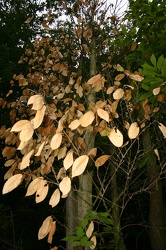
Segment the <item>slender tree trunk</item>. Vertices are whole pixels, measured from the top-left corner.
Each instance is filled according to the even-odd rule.
[[[143,142],[144,149],[150,154],[149,161],[147,165],[147,173],[150,185],[151,185],[150,192],[150,201],[149,222],[149,230],[151,242],[151,249],[154,250],[165,250],[166,248],[166,222],[164,212],[162,188],[160,177],[160,169],[156,163],[156,157],[152,149],[152,145],[150,135],[149,128],[147,128],[143,134],[142,138]]]

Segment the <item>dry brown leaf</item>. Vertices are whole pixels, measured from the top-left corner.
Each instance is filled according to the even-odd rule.
[[[22,170],[29,166],[30,162],[30,157],[34,154],[34,150],[33,148],[30,152],[23,157],[21,162],[19,166],[20,170]]]
[[[58,148],[59,148],[60,144],[61,146],[62,138],[62,133],[58,133],[56,134],[52,137],[50,145],[52,150],[54,150]]]
[[[96,75],[90,78],[87,82],[87,84],[93,84],[101,78],[101,75],[99,74]]]
[[[63,196],[65,196],[70,192],[71,188],[71,179],[67,176],[63,178],[59,185],[59,188],[62,193]]]
[[[80,122],[77,118],[76,120],[72,121],[69,125],[68,127],[72,130],[74,130],[78,127],[80,126]]]
[[[53,220],[51,216],[48,216],[43,222],[41,227],[40,228],[38,232],[38,239],[40,240],[44,238],[49,232],[51,228],[51,224]]]
[[[116,100],[117,100],[121,99],[124,95],[124,90],[122,88],[118,88],[113,94],[113,98]]]
[[[56,221],[52,221],[51,223],[51,227],[49,232],[47,241],[50,245],[52,243],[54,232],[55,234],[56,228]]]
[[[97,243],[96,236],[94,236],[89,240],[92,242],[92,246],[90,246],[90,249],[93,250],[96,248]]]
[[[83,155],[79,157],[74,161],[72,168],[72,177],[78,176],[82,174],[85,170],[89,160],[89,156],[87,155]]]
[[[118,74],[115,78],[116,81],[118,81],[122,80],[125,76],[122,72],[121,74]]]
[[[83,127],[87,127],[92,124],[92,123],[95,118],[94,113],[91,111],[89,111],[82,116],[81,117],[79,120],[81,126]]]
[[[5,194],[10,192],[19,186],[22,180],[23,175],[21,174],[17,174],[13,176],[8,179],[5,183],[3,187],[2,194]]]
[[[59,203],[60,199],[60,192],[58,188],[53,192],[53,193],[49,201],[49,205],[53,206],[51,207],[53,208],[54,207]]]
[[[73,162],[73,150],[70,150],[67,154],[63,162],[63,167],[64,165],[65,170],[67,170],[72,166]]]
[[[39,148],[36,154],[34,155],[36,156],[40,156],[43,148],[45,144],[45,140],[39,147]]]
[[[15,159],[9,159],[11,160],[7,160],[4,165],[6,167],[12,166],[16,161]]]
[[[108,138],[109,138],[112,143],[117,147],[121,147],[123,144],[123,136],[121,132],[120,133],[119,129],[115,128],[113,128],[109,134]]]
[[[158,88],[153,89],[153,93],[154,95],[158,95],[160,92],[160,87],[156,87]]]
[[[94,230],[94,223],[95,222],[91,221],[86,231],[86,235],[89,239],[90,238]]]
[[[43,98],[41,95],[33,95],[35,96],[31,96],[29,99],[27,104],[29,104],[27,105],[33,104],[32,109],[34,110],[38,110],[42,109],[43,105],[44,105]]]
[[[42,177],[37,177],[39,178],[35,178],[29,185],[27,189],[27,191],[25,195],[25,196],[29,196],[34,194],[40,187],[41,183],[42,183],[43,179]]]
[[[41,124],[43,121],[44,115],[45,113],[46,107],[44,104],[43,107],[39,110],[37,110],[35,117],[35,118],[31,120],[31,122],[33,129],[37,129]]]
[[[90,158],[94,158],[96,156],[97,152],[97,148],[93,148],[89,151],[88,155]]]
[[[164,137],[166,137],[166,126],[165,126],[161,123],[159,123],[159,126],[158,126]]]
[[[129,74],[129,78],[136,81],[140,82],[144,79],[141,75],[137,74]]]
[[[128,130],[128,136],[130,139],[134,139],[138,136],[140,129],[137,123],[138,122],[133,122],[130,126]]]
[[[98,116],[104,120],[108,122],[109,122],[109,116],[108,112],[101,108],[98,108],[97,111]]]
[[[95,166],[97,167],[101,167],[100,166],[104,165],[104,164],[110,157],[110,155],[103,155],[99,157],[98,157],[95,162]]]
[[[116,86],[112,86],[108,88],[106,93],[109,94],[110,94],[114,91],[115,87]]]
[[[30,129],[22,130],[19,134],[19,139],[24,142],[28,141],[32,138],[34,131],[32,127]]]
[[[42,180],[40,183],[39,189],[38,189],[36,193],[36,197],[35,199],[36,203],[42,202],[46,197],[48,192],[49,187],[47,182],[46,180]]]
[[[66,155],[66,151],[67,149],[65,145],[64,147],[60,148],[58,152],[57,158],[59,159],[57,160],[63,159]]]
[[[8,159],[12,158],[15,154],[16,150],[16,148],[12,147],[7,147],[7,146],[2,150],[2,154],[4,158],[5,157]]]
[[[160,156],[158,150],[159,149],[154,149],[154,153],[156,154],[158,161],[160,161]]]
[[[11,132],[20,132],[22,130],[28,130],[32,128],[32,126],[30,122],[31,121],[25,120],[21,120],[17,122],[16,122],[11,129]]]

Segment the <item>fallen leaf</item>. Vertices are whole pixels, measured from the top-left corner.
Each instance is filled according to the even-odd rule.
[[[3,187],[2,194],[5,194],[11,192],[11,191],[19,186],[22,180],[23,175],[21,174],[17,174],[9,178],[6,182]]]

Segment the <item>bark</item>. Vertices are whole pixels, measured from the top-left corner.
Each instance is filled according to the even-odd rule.
[[[142,138],[145,151],[149,152],[150,155],[148,164],[147,165],[147,173],[150,185],[151,185],[150,192],[150,201],[149,222],[149,229],[151,244],[151,250],[165,250],[166,248],[166,222],[165,218],[163,200],[162,187],[160,177],[160,169],[156,163],[155,155],[152,149],[152,145],[150,135],[149,128],[147,128],[143,134]]]

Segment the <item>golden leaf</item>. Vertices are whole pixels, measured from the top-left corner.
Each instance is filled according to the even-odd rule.
[[[158,126],[164,137],[166,137],[166,126],[165,126],[161,123],[159,123],[159,126]]]
[[[72,166],[73,162],[73,150],[70,150],[67,154],[63,162],[63,165],[66,171],[68,169]]]
[[[11,191],[19,186],[22,180],[22,176],[24,175],[21,174],[17,174],[9,178],[6,182],[3,187],[2,194],[5,194],[11,192]]]
[[[51,207],[53,208],[54,207],[59,203],[60,199],[60,192],[58,188],[53,192],[53,193],[49,201],[49,205],[53,206]]]
[[[128,136],[130,139],[134,139],[138,136],[140,129],[137,123],[138,122],[133,122],[130,126],[128,130]]]
[[[75,130],[80,124],[80,121],[77,119],[73,121],[69,124],[68,128],[69,127],[71,130]]]
[[[24,142],[28,141],[32,138],[34,131],[32,127],[30,129],[22,130],[19,135],[19,139]]]
[[[55,134],[53,137],[52,137],[50,145],[52,150],[54,150],[58,148],[59,148],[60,144],[61,146],[62,138],[62,134],[60,133]]]
[[[95,162],[95,166],[97,167],[101,167],[100,166],[104,165],[104,164],[110,157],[110,155],[103,155],[99,157],[98,157]]]
[[[49,187],[47,182],[46,180],[42,180],[40,183],[39,189],[38,189],[36,193],[36,197],[35,199],[36,203],[42,202],[46,197],[48,192]]]
[[[32,128],[32,126],[30,122],[31,121],[25,120],[21,120],[17,122],[16,122],[11,129],[11,132],[19,132],[23,130],[27,130]]]
[[[115,128],[113,128],[109,134],[108,137],[113,144],[117,147],[121,147],[123,144],[123,136],[121,132],[120,133],[119,129]]]
[[[92,124],[92,123],[95,118],[94,113],[92,111],[88,111],[88,112],[81,116],[81,118],[79,120],[80,124],[82,127],[86,127]]]
[[[35,178],[29,185],[27,189],[27,191],[25,195],[25,196],[29,196],[34,194],[40,187],[41,183],[43,180],[43,178],[41,177],[37,177],[39,178]]]
[[[89,239],[90,238],[94,230],[94,223],[95,222],[91,221],[86,231],[86,235]]]
[[[29,166],[30,162],[30,157],[34,154],[34,150],[33,148],[30,152],[23,157],[21,162],[19,166],[20,170],[22,170]]]
[[[109,116],[108,112],[101,108],[98,108],[97,111],[98,116],[108,122],[109,122]]]
[[[27,104],[29,104],[27,105],[33,104],[32,109],[34,110],[38,110],[42,109],[43,105],[44,105],[43,98],[41,95],[33,95],[35,96],[31,96],[29,99]]]
[[[35,117],[35,118],[31,120],[31,122],[33,129],[37,129],[41,124],[43,121],[44,115],[45,113],[46,107],[44,104],[43,107],[39,110],[37,110]]]
[[[38,232],[38,239],[40,240],[44,238],[49,232],[51,228],[51,224],[53,220],[51,216],[48,216],[43,222],[41,227],[40,228]]]
[[[124,94],[124,90],[122,88],[118,88],[113,94],[113,98],[116,100],[118,100],[122,98]]]
[[[67,176],[63,178],[59,185],[59,188],[62,193],[62,196],[65,196],[70,192],[71,188],[71,179]]]
[[[72,177],[78,176],[82,174],[85,170],[89,160],[89,156],[87,155],[83,155],[79,157],[74,161],[72,169]]]

